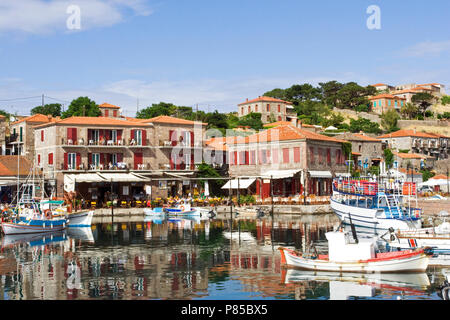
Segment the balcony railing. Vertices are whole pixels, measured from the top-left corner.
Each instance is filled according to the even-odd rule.
[[[89,139],[86,141],[82,138],[75,140],[70,139],[62,138],[60,143],[64,146],[69,146],[92,147],[120,147],[125,146],[144,147],[149,146],[149,139],[143,140],[140,144],[134,139],[120,139],[116,140],[110,139],[97,140]],[[145,141],[145,144],[141,143]]]

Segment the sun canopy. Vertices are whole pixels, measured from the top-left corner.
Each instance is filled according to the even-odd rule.
[[[310,177],[313,178],[332,178],[332,173],[329,171],[309,171]]]
[[[223,187],[222,185],[222,189],[230,189],[230,183],[231,185],[231,189],[246,189],[251,186],[250,185],[254,183],[256,179],[252,178],[250,179],[246,179],[242,178],[244,179],[236,179],[228,181]]]
[[[272,178],[273,179],[279,179],[290,178],[300,171],[301,170],[270,170],[268,171],[262,175],[262,178],[268,179]]]
[[[102,177],[107,181],[120,182],[140,182],[147,181],[147,178],[144,177],[140,175],[133,173],[100,173],[98,174]]]

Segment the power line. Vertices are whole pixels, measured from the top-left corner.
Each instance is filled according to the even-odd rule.
[[[23,100],[32,99],[41,98],[41,96],[34,96],[32,97],[25,97],[21,98],[5,99],[0,99],[1,102],[12,101]]]

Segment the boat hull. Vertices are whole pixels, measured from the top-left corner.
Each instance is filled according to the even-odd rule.
[[[410,221],[399,219],[385,218],[377,217],[377,209],[369,209],[350,206],[342,204],[332,199],[331,200],[330,204],[333,211],[343,223],[349,224],[351,223],[356,226],[373,229],[381,231],[386,231],[392,228],[395,230],[410,230],[416,228],[420,228],[421,226],[420,220]]]
[[[279,249],[282,256],[282,262],[289,266],[309,270],[320,271],[343,272],[370,273],[390,273],[413,272],[425,272],[429,263],[429,257],[423,253],[423,250],[419,250],[414,254],[404,255],[404,257],[395,259],[381,259],[378,261],[362,261],[340,262],[318,259],[307,259],[297,254],[292,250],[281,248]]]
[[[90,227],[92,223],[94,212],[92,209],[91,211],[87,211],[75,213],[72,213],[68,215],[68,227]]]
[[[45,223],[34,224],[34,225],[30,224],[7,222],[2,222],[2,229],[4,234],[6,235],[19,234],[40,233],[52,232],[61,231],[66,228],[66,219],[62,220],[50,221],[45,221]]]

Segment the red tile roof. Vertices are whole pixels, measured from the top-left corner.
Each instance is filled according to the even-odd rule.
[[[376,83],[378,84],[369,85],[374,87],[383,86],[388,86],[388,85],[381,83]]]
[[[51,124],[66,125],[88,125],[109,126],[123,126],[132,127],[136,126],[143,127],[150,126],[146,123],[141,123],[127,120],[123,120],[115,118],[105,117],[79,117],[75,116],[67,118],[63,119],[60,119],[51,123],[42,124],[35,127],[36,128],[46,127]]]
[[[260,102],[275,102],[287,104],[292,105],[292,103],[290,102],[279,99],[274,98],[265,96],[262,96],[255,99],[246,101],[239,104],[238,105],[238,106],[251,103]]]
[[[113,105],[108,103],[104,103],[100,105],[99,104],[99,108],[107,108],[120,109],[120,107],[118,106]]]
[[[425,159],[426,157],[426,156],[419,154],[412,153],[408,153],[392,152],[395,155],[401,158],[406,159]]]
[[[395,96],[391,94],[381,94],[379,95],[374,96],[370,97],[369,96],[369,100],[381,99],[383,98],[394,99],[407,100],[404,98]]]
[[[20,120],[11,123],[12,125],[17,124],[22,122],[33,123],[47,123],[58,119],[53,117],[41,114],[36,114],[24,118]]]
[[[440,179],[444,179],[446,180],[450,178],[445,175],[441,174],[440,174],[438,175],[437,175],[429,179],[433,179],[435,180]]]
[[[18,161],[17,156],[11,155],[6,155],[4,156],[0,156],[0,176],[17,176],[18,172]],[[19,176],[27,176],[30,172],[31,167],[31,163],[25,156],[20,156],[20,161],[19,168],[20,166]]]
[[[377,142],[381,143],[381,140],[368,136],[364,134],[354,133],[346,133],[342,136],[347,140],[356,140],[354,139],[361,140],[371,142]]]
[[[139,119],[140,121],[138,122],[149,123],[163,123],[174,124],[189,125],[193,125],[197,123],[201,123],[203,125],[207,125],[207,123],[198,122],[179,118],[168,116],[162,115],[160,116],[148,119]]]
[[[406,137],[415,137],[432,138],[436,138],[436,136],[423,132],[419,132],[412,129],[402,129],[391,133],[379,136],[378,135],[378,139],[387,138]]]
[[[282,125],[293,125],[292,122],[286,121],[279,121],[275,122],[262,125],[265,127],[274,127]]]
[[[268,129],[255,134],[251,135],[247,137],[237,137],[235,144],[247,143],[251,143],[268,142],[275,141],[298,140],[309,140],[326,141],[337,142],[341,143],[346,141],[330,137],[302,129],[296,127],[291,125],[282,125],[277,127]]]

